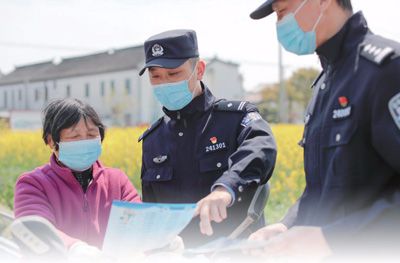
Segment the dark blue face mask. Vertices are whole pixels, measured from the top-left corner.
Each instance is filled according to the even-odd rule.
[[[69,142],[62,142],[58,143],[59,147],[59,154],[58,159],[66,166],[72,170],[77,171],[84,171],[88,169],[97,161],[101,154],[102,150],[101,139],[98,137],[94,139],[73,141]]]

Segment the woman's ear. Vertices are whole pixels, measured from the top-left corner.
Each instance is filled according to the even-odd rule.
[[[56,151],[56,145],[51,135],[47,135],[47,143],[50,148],[54,151]]]

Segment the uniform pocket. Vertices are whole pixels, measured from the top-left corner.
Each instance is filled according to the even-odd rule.
[[[338,187],[336,186],[344,187],[356,184],[359,184],[362,177],[357,173],[357,169],[355,165],[358,162],[354,159],[357,158],[357,150],[354,146],[355,135],[357,130],[357,124],[353,122],[347,121],[334,126],[324,128],[322,134],[321,143],[323,148],[321,152],[322,154],[320,161],[321,161],[321,167],[320,174],[323,175],[325,185],[329,187]]]
[[[339,125],[338,125],[327,127],[323,129],[323,137],[321,138],[322,142],[322,145],[324,148],[337,147],[349,144],[352,138],[356,131],[357,127],[356,123],[350,122],[344,122]]]
[[[147,169],[142,177],[142,180],[146,182],[162,182],[171,181],[173,177],[173,171],[172,167],[156,167],[158,168],[153,168]]]
[[[214,171],[223,171],[227,169],[228,165],[228,156],[225,155],[227,154],[214,154],[214,155],[201,158],[199,161],[199,164],[200,172],[203,173]]]

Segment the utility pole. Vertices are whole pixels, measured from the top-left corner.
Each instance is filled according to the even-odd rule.
[[[284,80],[284,71],[282,55],[282,48],[279,44],[278,48],[279,74],[279,114],[278,112],[279,117],[279,121],[282,123],[288,123],[288,114],[287,99],[287,95]]]

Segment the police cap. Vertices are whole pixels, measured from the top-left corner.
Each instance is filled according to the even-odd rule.
[[[196,32],[193,30],[179,29],[181,30],[173,30],[164,32],[153,36],[146,40],[144,44],[144,48],[146,59],[146,63],[139,73],[139,75],[142,75],[146,69],[152,67],[173,68],[177,68],[190,58],[199,57],[198,46]]]
[[[253,19],[260,19],[265,17],[273,13],[272,4],[277,0],[267,0],[260,6],[250,14],[250,17]]]

